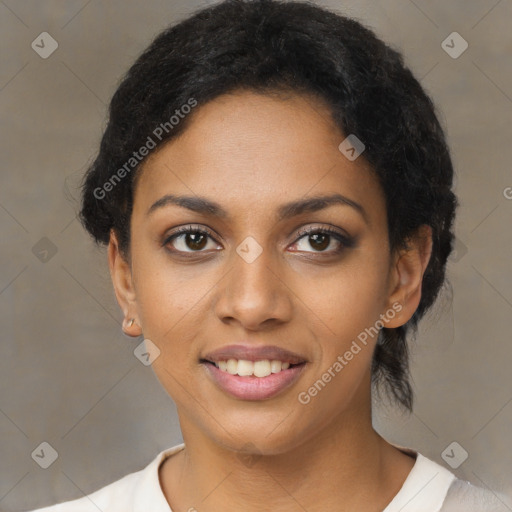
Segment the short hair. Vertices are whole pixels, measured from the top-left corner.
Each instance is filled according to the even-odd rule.
[[[152,141],[160,146],[184,131],[193,115],[183,115],[185,105],[201,105],[221,95],[239,90],[248,90],[268,94],[284,90],[312,95],[323,100],[328,107],[337,126],[345,136],[352,133],[365,144],[365,151],[360,157],[368,162],[385,195],[390,249],[404,248],[422,223],[432,227],[433,243],[431,257],[423,277],[421,300],[411,319],[403,326],[381,329],[372,360],[372,383],[382,387],[397,404],[412,412],[413,392],[410,382],[407,333],[417,331],[417,323],[434,302],[445,279],[445,267],[453,242],[452,226],[458,202],[452,190],[453,169],[449,151],[433,102],[405,64],[401,53],[385,43],[360,22],[307,2],[270,0],[227,0],[201,10],[160,33],[129,69],[111,99],[108,123],[102,137],[98,154],[84,176],[80,219],[97,243],[107,244],[111,229],[117,234],[122,252],[129,257],[130,224],[133,202],[134,179],[141,162],[133,160],[133,152]]]

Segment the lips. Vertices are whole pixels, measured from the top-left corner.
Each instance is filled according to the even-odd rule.
[[[207,370],[207,374],[220,390],[232,397],[242,400],[264,400],[274,397],[292,386],[302,374],[307,362],[306,358],[298,354],[276,346],[254,346],[241,344],[222,347],[205,355],[200,361]],[[281,366],[269,372],[269,367],[258,376],[258,366],[268,366],[271,360],[273,366]],[[232,368],[225,369],[225,365],[237,365],[239,372],[232,372]],[[249,367],[250,372],[240,371],[240,367]],[[250,367],[254,369],[253,373]]]
[[[222,347],[205,355],[202,359],[212,363],[217,363],[220,361],[226,361],[230,359],[254,361],[269,360],[277,360],[294,365],[307,362],[305,357],[285,349],[281,347],[268,345],[264,346],[259,346],[236,344]]]

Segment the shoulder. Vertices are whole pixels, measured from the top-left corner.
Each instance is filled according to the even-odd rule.
[[[395,445],[399,450],[416,457],[416,462],[397,495],[385,509],[384,512],[446,512],[505,512],[510,511],[497,494],[482,488],[475,486],[468,482],[457,478],[451,471],[434,461],[413,450]]]
[[[469,482],[459,479],[455,479],[449,489],[444,503],[440,512],[457,512],[460,510],[467,512],[506,512],[510,510],[497,492],[490,491],[480,487],[475,486]]]
[[[31,512],[99,512],[117,512],[121,510],[125,512],[146,512],[149,508],[152,512],[169,511],[170,509],[159,484],[158,469],[161,463],[169,456],[183,449],[183,443],[162,451],[144,468],[139,471],[131,473],[114,482],[107,485],[94,492],[77,499],[30,511]]]
[[[98,509],[106,512],[112,510],[114,504],[119,507],[127,506],[130,501],[133,488],[134,488],[139,480],[143,470],[130,474],[112,483],[107,485],[96,491],[83,497],[30,511],[34,512],[98,512]]]
[[[405,453],[414,456],[416,460],[414,465],[399,491],[383,512],[440,512],[442,506],[448,491],[453,482],[456,478],[454,474],[439,464],[431,460],[419,453],[407,448],[395,446]]]

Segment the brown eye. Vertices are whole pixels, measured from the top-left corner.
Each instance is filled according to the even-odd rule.
[[[206,248],[211,240],[213,248],[219,247],[209,232],[203,229],[194,228],[190,227],[181,228],[176,232],[167,237],[163,245],[169,248],[171,251],[179,253],[207,252],[203,250]]]
[[[347,248],[354,246],[354,240],[339,232],[329,227],[324,228],[308,228],[299,232],[297,241],[294,244],[294,250],[297,251],[313,253],[315,252],[329,254],[335,254],[340,252]],[[327,249],[331,246],[334,246],[329,250]]]
[[[184,235],[184,242],[186,246],[193,250],[200,250],[204,248],[206,244],[207,240],[207,236],[203,234],[199,233],[189,233]]]
[[[309,243],[315,250],[322,251],[326,249],[329,245],[330,240],[331,236],[323,233],[317,233],[309,235]]]

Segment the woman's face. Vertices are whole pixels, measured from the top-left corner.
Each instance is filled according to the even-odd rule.
[[[161,350],[152,367],[177,406],[184,435],[195,430],[221,445],[236,450],[251,442],[262,453],[277,453],[288,450],[344,419],[360,416],[369,410],[371,359],[380,319],[387,327],[401,325],[411,316],[396,301],[403,296],[395,259],[389,252],[385,197],[362,157],[351,161],[337,148],[345,138],[333,123],[325,106],[311,98],[293,94],[285,99],[247,92],[225,95],[197,108],[186,131],[148,157],[136,186],[131,229],[131,262],[124,268],[120,258],[116,260],[127,286],[115,285],[124,311],[142,326],[143,335]]]

